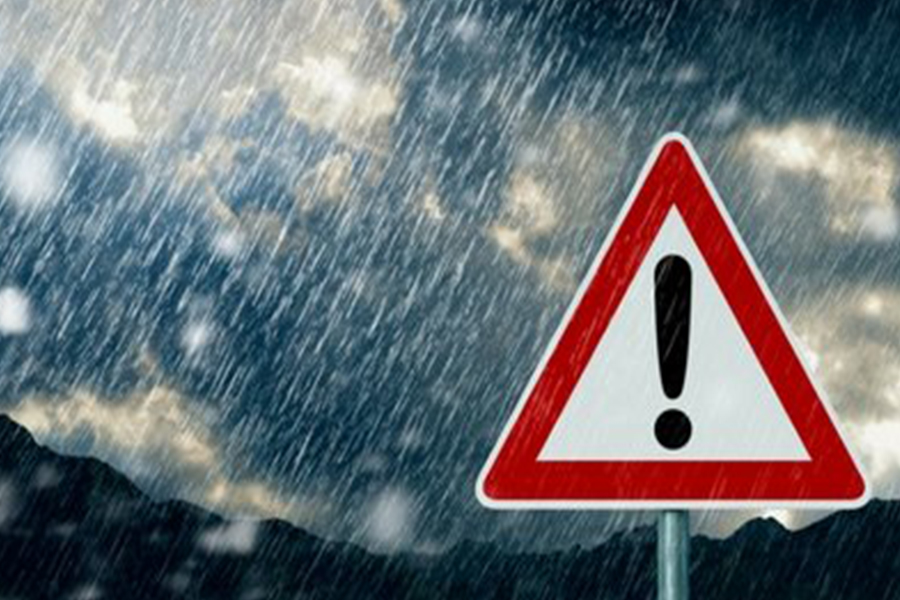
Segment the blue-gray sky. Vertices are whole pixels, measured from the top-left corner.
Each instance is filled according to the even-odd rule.
[[[464,537],[496,538],[534,547],[592,541],[641,515],[496,515],[479,508],[472,493],[476,474],[655,140],[674,128],[692,138],[882,496],[892,496],[900,482],[900,226],[898,215],[900,61],[895,60],[896,4],[763,6],[758,3],[522,2],[313,0],[152,2],[16,0],[0,5],[0,388],[4,407],[57,450],[100,455],[161,496],[176,495],[228,512],[282,516],[323,535],[358,540],[376,548],[436,550]],[[713,513],[697,519],[703,531],[726,532],[747,513]],[[811,515],[781,512],[780,518],[797,526]]]

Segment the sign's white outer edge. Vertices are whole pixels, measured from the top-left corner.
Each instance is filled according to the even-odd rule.
[[[739,233],[691,142],[681,132],[669,132],[659,140],[642,168],[638,178],[573,298],[522,394],[478,476],[475,488],[477,499],[484,507],[499,510],[614,510],[677,509],[727,509],[778,508],[811,509],[852,508],[864,505],[870,499],[870,484],[843,431],[826,396],[814,378],[794,335]],[[632,500],[626,499],[600,500],[495,500],[486,494],[483,487],[487,477],[539,379],[594,277],[618,232],[664,147],[672,141],[683,145],[720,213],[729,231],[777,319],[802,367],[863,481],[864,491],[858,498],[846,500],[769,500],[765,499],[747,500]],[[677,468],[677,462],[672,462],[673,467]]]

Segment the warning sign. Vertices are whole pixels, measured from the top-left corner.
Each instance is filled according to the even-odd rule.
[[[555,508],[740,507],[781,504],[821,507],[862,503],[867,485],[841,436],[830,411],[803,364],[783,318],[687,139],[674,133],[659,143],[515,410],[480,477],[477,492],[483,504],[496,508],[548,507]]]

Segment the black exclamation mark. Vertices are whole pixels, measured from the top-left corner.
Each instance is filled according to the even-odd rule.
[[[684,386],[688,356],[691,302],[691,269],[688,261],[678,255],[668,255],[660,260],[655,269],[655,305],[657,350],[663,390],[668,398],[674,400],[680,397]],[[660,414],[655,423],[655,437],[662,446],[670,450],[677,450],[685,446],[690,439],[692,431],[690,419],[681,410],[669,409]]]

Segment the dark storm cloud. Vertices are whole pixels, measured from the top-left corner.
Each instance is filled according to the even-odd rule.
[[[2,209],[4,226],[2,280],[5,285],[19,285],[33,297],[37,315],[31,336],[3,338],[2,349],[4,395],[10,400],[35,389],[57,393],[79,383],[120,391],[136,384],[122,351],[139,332],[140,311],[132,309],[153,302],[152,273],[161,269],[158,261],[168,262],[174,240],[171,215],[167,219],[165,204],[156,223],[134,219],[140,210],[128,204],[140,196],[143,183],[135,163],[103,148],[90,135],[77,131],[59,112],[52,98],[36,84],[27,69],[7,70],[2,79],[3,111],[0,117],[0,136],[3,146],[52,140],[56,170],[68,179],[67,187],[50,201],[55,205],[51,210],[19,208],[12,199],[14,192],[6,189]],[[110,314],[122,321],[120,327],[110,328]],[[139,294],[140,281],[151,285]],[[162,243],[165,248],[157,247],[152,256],[147,250]]]
[[[2,283],[20,286],[32,299],[35,325],[28,335],[0,341],[0,380],[9,404],[31,394],[67,399],[72,389],[87,388],[111,402],[164,380],[196,404],[217,411],[215,433],[229,468],[277,482],[286,493],[323,495],[338,506],[330,521],[314,524],[332,537],[356,536],[366,525],[368,507],[387,488],[411,497],[404,511],[418,514],[418,540],[441,543],[471,536],[556,544],[596,538],[621,519],[604,515],[492,515],[476,506],[472,492],[475,475],[570,297],[571,289],[545,276],[557,260],[574,281],[582,275],[657,136],[677,128],[692,137],[773,289],[792,309],[840,284],[897,286],[897,241],[876,242],[830,233],[827,189],[804,174],[779,176],[773,197],[760,197],[756,170],[739,151],[743,133],[753,127],[824,121],[893,140],[893,103],[898,83],[895,61],[880,61],[896,32],[891,9],[859,7],[851,15],[818,5],[811,9],[699,4],[412,2],[389,50],[404,67],[386,141],[326,128],[284,88],[271,87],[224,120],[205,107],[181,118],[181,132],[160,149],[128,152],[77,128],[25,67],[6,72],[0,116],[0,145],[21,135],[56,145],[65,190],[50,209],[23,213],[8,196],[0,211],[4,224]],[[179,182],[185,156],[203,156],[202,176]],[[215,242],[222,233],[238,235],[237,250],[223,254]],[[329,179],[316,169],[336,155],[346,164]],[[208,161],[214,139],[230,147],[228,161]],[[159,366],[149,373],[141,358],[147,352]],[[429,192],[437,199],[431,215],[422,205]],[[339,198],[328,198],[331,180]]]

